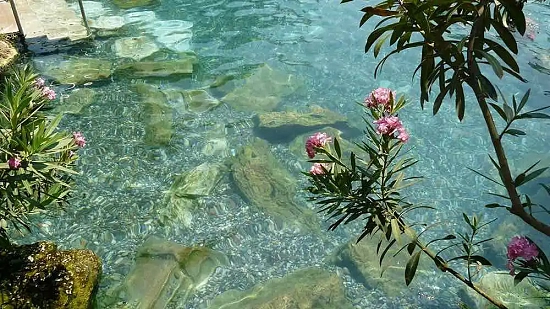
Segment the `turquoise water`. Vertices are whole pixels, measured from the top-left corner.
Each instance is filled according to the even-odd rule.
[[[192,75],[184,77],[132,79],[119,74],[104,80],[75,87],[94,89],[97,93],[94,101],[79,114],[66,114],[62,124],[67,130],[84,132],[89,144],[80,152],[79,169],[83,172],[77,179],[74,197],[63,215],[37,219],[36,233],[20,241],[53,240],[63,248],[90,248],[102,258],[104,267],[99,296],[104,295],[121,283],[132,268],[136,251],[148,236],[153,235],[186,245],[207,244],[228,256],[230,263],[214,273],[208,282],[185,302],[177,298],[169,305],[174,308],[202,308],[217,295],[230,289],[247,289],[270,278],[279,277],[308,266],[319,266],[338,273],[344,282],[346,297],[358,308],[438,308],[453,307],[459,300],[460,286],[447,275],[429,269],[430,281],[420,282],[397,297],[390,297],[376,287],[367,288],[346,270],[326,262],[325,257],[360,232],[360,224],[353,224],[334,232],[325,232],[321,235],[305,234],[281,228],[282,224],[258,212],[239,193],[231,177],[225,176],[208,197],[202,199],[189,227],[179,224],[160,225],[157,220],[157,210],[176,176],[204,163],[224,162],[255,136],[253,113],[238,111],[224,103],[209,112],[194,114],[175,111],[172,116],[173,137],[166,146],[149,146],[144,141],[146,115],[138,95],[131,86],[143,82],[162,89],[195,89],[210,85],[218,76],[234,76],[237,83],[263,64],[296,77],[302,85],[299,90],[284,98],[276,110],[303,109],[315,104],[347,116],[351,125],[362,126],[357,105],[371,90],[380,86],[390,87],[407,96],[411,103],[400,115],[411,134],[412,153],[421,160],[412,172],[425,176],[423,183],[408,191],[411,200],[436,206],[438,211],[421,214],[414,218],[428,222],[445,221],[445,229],[462,232],[461,214],[476,209],[484,213],[482,205],[492,201],[485,192],[496,188],[468,170],[489,171],[491,166],[487,156],[491,146],[472,96],[468,102],[466,116],[462,124],[456,119],[452,103],[445,104],[439,115],[433,117],[429,109],[422,111],[418,103],[418,83],[410,78],[419,57],[418,51],[400,54],[386,64],[383,74],[376,81],[372,75],[376,62],[372,55],[363,53],[365,37],[373,25],[357,28],[361,16],[358,4],[339,5],[338,1],[290,0],[257,1],[170,0],[153,7],[121,11],[109,1],[103,1],[104,9],[95,15],[125,16],[129,12],[153,11],[157,19],[127,26],[119,36],[100,38],[86,46],[48,55],[37,55],[32,58],[39,69],[58,63],[68,55],[105,58],[120,63],[110,47],[121,37],[145,35],[154,39],[160,21],[177,20],[192,23],[189,49],[199,57]],[[539,32],[534,41],[518,37],[521,55],[517,59],[530,84],[522,84],[507,78],[501,87],[507,96],[533,88],[529,105],[534,108],[548,104],[550,61],[550,26],[545,22],[550,15],[550,7],[533,3],[526,8],[530,17],[539,23]],[[526,122],[522,123],[529,135],[524,138],[510,138],[506,145],[513,163],[518,166],[529,166],[519,159],[527,156],[530,161],[548,156],[549,122]],[[299,179],[299,186],[304,187],[307,181],[299,172],[310,168],[304,160],[290,152],[288,142],[271,143],[270,149],[283,167]],[[227,141],[227,147],[213,155],[205,154],[203,150],[215,137]],[[76,89],[67,85],[57,85],[56,89],[62,97],[68,97]],[[301,191],[296,198],[302,206],[312,208]],[[486,218],[505,217],[505,212],[486,213]],[[187,40],[181,44],[172,48],[186,49]],[[318,220],[325,228],[329,225],[319,215]],[[94,10],[89,10],[89,16],[94,19]],[[525,190],[536,192],[534,187]]]

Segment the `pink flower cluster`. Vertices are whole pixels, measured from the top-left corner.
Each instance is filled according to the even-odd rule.
[[[309,158],[314,158],[316,153],[315,148],[318,148],[323,147],[329,142],[333,139],[326,134],[327,133],[322,133],[318,132],[308,138],[305,145],[306,151]]]
[[[365,105],[369,108],[377,108],[382,105],[386,111],[390,111],[392,102],[395,97],[395,92],[393,92],[387,88],[378,88],[373,91],[366,97],[364,101]]]
[[[21,165],[21,160],[17,157],[12,157],[8,159],[8,162],[7,162],[10,169],[18,169]]]
[[[73,137],[75,144],[79,147],[85,147],[86,143],[86,141],[84,137],[81,132],[73,132]]]
[[[50,100],[54,100],[56,98],[56,94],[54,90],[46,86],[45,85],[45,80],[42,78],[37,78],[34,83],[35,87],[39,90],[41,91],[42,95]]]
[[[393,136],[395,132],[398,134],[397,137],[401,142],[406,143],[409,138],[409,134],[404,128],[402,123],[397,116],[385,116],[373,122],[377,125],[377,133],[384,135]]]
[[[538,257],[539,253],[537,246],[533,243],[529,241],[526,237],[520,236],[514,236],[511,240],[507,246],[507,255],[508,261],[507,266],[510,271],[510,275],[514,275],[514,268],[513,263],[517,258],[521,258],[528,262]]]

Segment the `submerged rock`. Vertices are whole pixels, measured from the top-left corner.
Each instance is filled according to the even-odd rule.
[[[296,271],[282,278],[271,279],[264,283],[259,284],[246,291],[234,290],[227,291],[216,297],[212,302],[208,309],[323,309],[350,309],[354,308],[346,298],[344,292],[344,288],[340,278],[335,274],[325,270],[314,268],[309,268]]]
[[[138,251],[135,264],[123,283],[114,293],[113,303],[116,303],[117,298],[129,304],[134,308],[144,309],[153,308],[166,308],[173,300],[178,299],[178,304],[183,305],[190,296],[199,288],[205,284],[218,267],[229,264],[227,258],[224,254],[205,247],[197,246],[188,247],[177,243],[153,237],[149,237]]]
[[[125,19],[119,16],[115,16],[103,15],[105,16],[100,16],[95,19],[90,19],[89,22],[90,28],[95,30],[96,35],[105,37],[108,36],[113,36],[118,35],[121,30],[125,25]]]
[[[286,140],[291,140],[298,135],[312,130],[316,128],[320,128],[331,125],[345,127],[347,119],[345,116],[318,106],[312,106],[308,112],[287,111],[277,112],[267,112],[258,114],[256,118],[257,126],[256,130],[259,136],[265,139],[277,141]]]
[[[200,113],[205,112],[214,108],[218,106],[221,102],[205,90],[203,89],[198,89],[194,90],[188,90],[182,92],[184,98],[187,106],[187,110],[194,113]]]
[[[93,103],[96,97],[96,91],[90,88],[79,88],[81,89],[76,89],[71,92],[68,97],[60,97],[60,103],[55,107],[54,112],[58,113],[81,114],[82,110]]]
[[[376,249],[378,245],[379,234],[373,235],[375,237],[367,236],[357,243],[355,239],[336,250],[331,258],[332,262],[339,266],[348,268],[355,280],[364,284],[367,288],[380,289],[389,297],[395,297],[400,295],[402,291],[408,288],[405,283],[405,267],[410,257],[405,249],[394,257],[393,255],[403,246],[395,244],[386,254],[381,266]],[[419,282],[424,282],[430,278],[430,272],[425,270],[430,268],[427,264],[425,257],[421,256],[420,262],[414,279],[410,286],[413,286]],[[386,248],[388,242],[384,241],[381,246],[380,253]],[[403,245],[407,243],[403,241]]]
[[[193,73],[193,67],[197,62],[197,57],[193,54],[181,54],[179,59],[142,61],[124,63],[117,67],[116,73],[124,75],[133,78],[158,77],[165,77],[175,75],[188,75]]]
[[[117,56],[121,58],[130,58],[138,61],[151,55],[160,50],[155,42],[147,37],[142,36],[140,37],[133,37],[123,38],[116,40],[113,46],[113,49]]]
[[[291,176],[288,171],[281,167],[281,163],[273,156],[266,141],[256,138],[255,140],[240,149],[237,155],[233,158],[231,167],[233,180],[243,196],[256,208],[294,228],[302,230],[316,231],[320,230],[319,220],[312,211],[302,206],[298,205],[294,198],[297,192],[296,185],[296,179]]]
[[[138,7],[148,6],[160,4],[160,0],[113,0],[113,3],[120,8],[124,9],[128,9]]]
[[[197,206],[196,199],[210,195],[225,174],[227,170],[223,164],[217,163],[210,163],[206,162],[177,177],[167,193],[163,207],[159,211],[158,217],[161,223],[165,225],[169,223],[180,224],[189,227],[192,221],[192,212]]]
[[[98,286],[101,269],[101,261],[91,250],[75,250],[59,251],[55,244],[47,242],[39,242],[29,245],[17,246],[9,250],[5,249],[0,250],[0,300],[4,308],[91,308],[95,292]]]
[[[507,272],[494,271],[486,274],[475,284],[489,295],[494,298],[501,301],[508,309],[533,308],[550,308],[550,293],[537,289],[528,278],[524,279],[521,283],[514,285],[514,278]],[[477,308],[484,309],[496,308],[494,305],[471,289],[466,288],[468,294],[474,302]]]
[[[143,104],[143,111],[145,126],[145,135],[144,140],[147,145],[156,146],[160,146],[167,145],[170,141],[173,134],[172,119],[173,110],[167,103],[166,97],[161,90],[154,86],[146,84],[137,84],[133,87],[141,96]]]
[[[80,85],[88,82],[92,82],[109,78],[111,74],[112,65],[110,61],[102,59],[83,57],[70,56],[67,58],[53,57],[41,57],[40,60],[36,61],[42,72],[42,74],[50,77],[61,84],[73,84]]]
[[[236,110],[245,111],[258,112],[273,111],[278,105],[283,97],[293,93],[302,85],[295,76],[276,71],[266,64],[264,64],[256,69],[250,76],[246,78],[243,86],[232,91],[222,98],[222,101],[227,103]]]

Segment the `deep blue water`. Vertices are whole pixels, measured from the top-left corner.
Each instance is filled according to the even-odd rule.
[[[214,296],[230,288],[246,289],[269,278],[278,277],[303,267],[322,264],[324,258],[338,246],[359,233],[359,224],[320,237],[270,229],[266,218],[248,206],[228,177],[204,202],[205,207],[223,210],[221,216],[212,216],[207,211],[196,213],[192,230],[177,225],[161,228],[155,224],[155,208],[162,200],[174,177],[204,162],[221,162],[223,158],[200,154],[211,135],[222,134],[227,140],[229,153],[236,151],[254,136],[251,121],[253,113],[236,111],[226,104],[206,113],[194,116],[175,113],[173,123],[175,133],[168,147],[151,147],[144,144],[144,116],[137,96],[128,85],[137,81],[118,76],[89,86],[98,91],[97,99],[79,115],[66,115],[62,123],[65,129],[83,131],[89,143],[81,153],[76,189],[71,205],[62,216],[39,220],[37,233],[23,240],[52,239],[65,248],[82,247],[84,243],[104,260],[104,272],[100,294],[121,281],[131,268],[135,252],[147,236],[156,235],[188,245],[216,239],[214,248],[227,254],[232,261],[230,266],[219,272],[183,306],[174,303],[174,308],[198,308]],[[353,125],[362,127],[356,103],[378,86],[390,87],[407,96],[410,104],[400,115],[411,134],[410,145],[419,162],[411,172],[425,177],[422,183],[407,191],[412,201],[434,205],[437,211],[420,214],[414,218],[428,222],[445,221],[445,228],[454,232],[464,230],[461,214],[476,211],[487,219],[508,217],[504,211],[483,209],[483,205],[495,200],[485,193],[496,187],[466,168],[493,173],[487,154],[491,152],[491,145],[473,96],[468,96],[466,117],[461,123],[456,119],[453,102],[446,102],[437,117],[431,115],[431,105],[422,111],[418,103],[418,80],[410,78],[419,58],[419,50],[402,53],[387,62],[382,75],[375,80],[372,73],[378,60],[363,52],[365,39],[374,24],[358,28],[363,2],[341,5],[339,1],[313,0],[232,1],[226,0],[166,0],[156,7],[136,9],[155,11],[157,20],[180,20],[193,22],[191,48],[198,56],[198,63],[191,77],[146,80],[157,87],[188,89],[203,87],[219,76],[230,75],[242,78],[264,62],[273,68],[298,77],[304,84],[300,90],[284,99],[278,109],[303,109],[313,103],[348,116]],[[529,4],[527,12],[541,27],[534,41],[519,37],[520,53],[518,60],[528,84],[506,78],[498,83],[506,96],[519,95],[532,87],[530,108],[544,106],[549,101],[544,92],[550,90],[550,26],[545,22],[550,15],[550,7],[542,4]],[[379,290],[367,289],[344,272],[339,272],[346,283],[346,294],[358,308],[401,308],[405,302],[413,307],[432,308],[453,307],[459,300],[458,294],[461,286],[448,277],[433,270],[433,281],[421,283],[396,299],[389,299]],[[525,137],[509,138],[506,145],[513,166],[527,166],[529,162],[548,157],[549,123],[544,121],[525,121],[521,123],[529,134]],[[305,186],[307,181],[298,172],[310,168],[288,151],[288,144],[272,144],[272,150],[283,166],[300,179],[300,185]],[[69,50],[69,54],[115,58],[110,47],[117,38],[99,38],[89,48]],[[34,56],[36,62],[56,62],[63,54]],[[112,15],[127,14],[106,0],[102,2]],[[141,34],[140,26],[128,29],[128,36]],[[236,233],[240,244],[234,244],[225,234]],[[62,96],[72,91],[65,86],[57,86]],[[274,263],[272,256],[281,251],[285,256]],[[520,228],[517,233],[529,233],[537,240],[537,234]],[[537,193],[536,186],[530,186],[524,192]],[[226,130],[228,123],[238,124]],[[306,203],[302,192],[298,199]]]

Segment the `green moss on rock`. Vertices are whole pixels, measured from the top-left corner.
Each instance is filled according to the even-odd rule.
[[[345,298],[343,285],[339,277],[335,274],[325,270],[314,268],[307,268],[292,273],[282,278],[272,279],[264,283],[258,285],[246,291],[232,290],[225,292],[214,299],[208,309],[336,309],[349,309],[353,308],[349,301]]]
[[[101,272],[101,261],[91,250],[77,250],[59,251],[54,243],[44,242],[39,242],[34,244],[15,247],[9,250],[3,249],[0,253],[0,297],[2,301],[2,308],[69,308],[73,309],[91,308]]]
[[[319,220],[311,210],[306,208],[305,205],[298,205],[294,198],[297,192],[296,185],[296,179],[290,175],[288,171],[284,169],[270,151],[268,143],[261,139],[257,138],[249,144],[241,148],[232,163],[232,172],[233,180],[244,197],[249,200],[254,207],[277,219],[282,221],[290,226],[301,230],[320,231]]]

